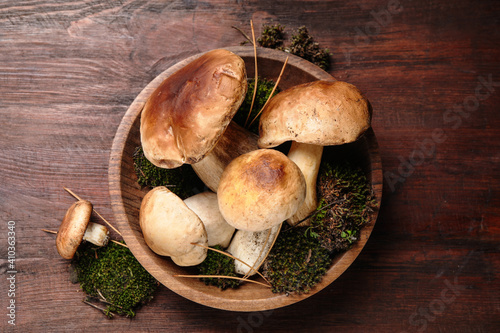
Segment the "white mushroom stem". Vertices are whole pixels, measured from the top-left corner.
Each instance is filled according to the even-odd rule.
[[[300,143],[293,141],[289,152],[287,156],[294,162],[295,162],[302,172],[306,182],[306,197],[302,205],[298,209],[294,216],[293,216],[286,221],[293,226],[297,225],[300,221],[305,220],[299,225],[310,225],[310,219],[303,220],[306,218],[317,208],[318,204],[316,189],[317,177],[322,157],[323,150],[323,146],[311,144]]]
[[[265,260],[277,237],[281,228],[281,223],[269,229],[257,232],[237,230],[227,250],[233,256],[244,262],[243,263],[237,260],[235,262],[235,272],[248,277],[254,275]],[[251,267],[244,264],[245,263],[251,266]]]
[[[200,161],[192,165],[193,170],[209,189],[216,193],[217,191],[221,176],[227,165],[235,158],[241,155],[258,149],[257,141],[259,136],[238,125],[233,121],[231,121],[224,133],[210,153],[209,153]]]
[[[208,246],[220,245],[224,248],[227,248],[235,231],[235,228],[227,223],[223,217],[219,209],[217,195],[209,190],[190,197],[184,200],[184,202],[188,208],[192,210],[201,220],[204,224],[208,239]]]
[[[91,222],[90,221],[85,231],[83,238],[83,240],[90,242],[98,246],[104,246],[108,243],[109,239],[109,232],[107,228],[103,225]]]

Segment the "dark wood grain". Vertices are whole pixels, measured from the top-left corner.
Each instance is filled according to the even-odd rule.
[[[500,100],[500,4],[496,1],[393,1],[365,0],[345,3],[340,1],[130,1],[5,1],[0,4],[0,160],[2,179],[0,190],[0,269],[1,275],[0,330],[10,332],[125,331],[250,332],[255,331],[432,332],[496,332],[500,326],[500,272],[500,118],[497,113]],[[374,108],[373,127],[379,143],[385,177],[383,201],[377,224],[366,246],[352,266],[333,283],[313,297],[279,310],[243,314],[218,310],[193,303],[162,287],[151,304],[131,320],[124,318],[106,319],[102,314],[82,303],[83,294],[69,280],[68,263],[57,255],[54,236],[41,232],[40,228],[56,229],[73,199],[61,187],[66,186],[94,203],[96,209],[109,220],[113,217],[107,178],[110,149],[120,121],[137,94],[158,74],[185,57],[212,49],[238,45],[244,38],[230,26],[235,25],[250,33],[248,20],[252,18],[259,34],[262,22],[281,22],[289,33],[304,24],[320,43],[332,51],[333,66],[329,72],[337,78],[355,84],[367,95]],[[16,221],[16,327],[7,324],[7,224],[11,220]]]

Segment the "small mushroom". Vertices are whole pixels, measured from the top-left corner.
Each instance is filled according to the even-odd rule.
[[[288,220],[289,224],[294,225],[304,220],[304,226],[310,221],[306,219],[317,207],[316,182],[323,151],[323,146],[338,145],[355,141],[371,126],[371,117],[372,111],[368,101],[354,85],[340,81],[325,81],[321,80],[295,86],[281,92],[272,98],[262,112],[259,126],[260,136],[258,143],[260,148],[268,148],[275,147],[287,141],[292,141],[288,157],[298,165],[305,177],[307,184],[307,196],[302,206],[298,209],[297,213]]]
[[[105,246],[109,239],[109,231],[105,226],[95,223],[89,221],[92,213],[93,207],[89,201],[83,200],[79,200],[71,205],[67,211],[59,228],[56,239],[56,245],[58,253],[65,259],[72,259],[78,247],[83,240],[88,241],[98,246]]]
[[[163,256],[169,256],[176,265],[183,266],[193,266],[201,263],[206,258],[207,250],[194,244],[195,243],[203,246],[207,246],[207,234],[204,225],[198,216],[190,209],[186,205],[178,196],[163,186],[159,186],[148,192],[143,199],[141,204],[139,218],[140,225],[146,244],[156,253]]]
[[[252,269],[238,260],[235,260],[235,272],[239,274],[250,276],[254,275],[259,268],[261,266],[277,236],[282,224],[278,224],[270,229],[257,232],[238,230],[235,234],[227,250],[231,254],[252,267]]]
[[[285,220],[294,214],[306,196],[306,186],[303,174],[295,163],[282,153],[276,150],[268,149],[260,149],[242,155],[236,158],[227,166],[222,175],[217,193],[218,197],[219,208],[226,221],[237,229],[249,231],[260,231],[269,229]]]
[[[204,225],[208,236],[208,246],[220,245],[224,248],[227,248],[235,231],[235,228],[227,223],[220,212],[218,207],[217,194],[207,191],[192,196],[184,200],[185,205],[189,208],[200,218]]]

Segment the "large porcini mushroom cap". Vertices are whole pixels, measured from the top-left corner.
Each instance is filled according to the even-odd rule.
[[[185,205],[182,199],[163,186],[159,186],[149,191],[143,199],[141,204],[139,220],[145,241],[150,248],[156,253],[163,256],[170,256],[175,263],[180,266],[190,266],[199,264],[205,259],[207,250],[192,243],[196,243],[205,246],[207,245],[207,234],[203,224],[199,217]]]
[[[57,234],[56,241],[57,252],[65,259],[71,259],[82,241],[87,227],[89,223],[93,208],[92,204],[88,201],[84,200],[79,200],[71,205],[64,217]]]
[[[185,163],[192,164],[201,160],[216,144],[244,99],[247,88],[246,71],[243,59],[230,51],[222,49],[218,49],[207,52],[164,80],[156,90],[151,94],[142,111],[140,131],[142,145],[146,158],[158,167],[169,168],[175,168]]]
[[[236,158],[227,166],[222,175],[217,193],[218,197],[219,208],[226,221],[237,229],[249,231],[260,231],[268,229],[282,222],[295,213],[297,209],[304,199],[306,191],[305,180],[298,166],[282,153],[276,150],[268,149],[260,149],[242,155]]]
[[[259,147],[264,148],[275,147],[287,141],[292,141],[323,146],[343,144],[354,141],[371,126],[371,109],[367,100],[354,85],[341,81],[332,81],[320,80],[295,86],[281,92],[272,98],[262,112],[259,127],[260,137],[258,141]]]

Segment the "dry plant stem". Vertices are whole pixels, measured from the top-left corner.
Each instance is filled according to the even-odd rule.
[[[94,209],[93,210],[106,224],[118,234],[121,236],[123,235],[113,226],[102,216]],[[75,198],[78,200],[82,200],[82,198],[77,195],[72,191],[69,189],[65,187],[63,188]]]
[[[128,248],[128,246],[127,245],[112,239],[109,240],[112,242],[118,244],[124,247]],[[48,233],[57,234],[57,231],[50,230],[44,229],[40,229],[43,231]]]
[[[204,248],[208,250],[211,250],[227,256],[242,263],[248,267],[252,270],[253,270],[270,285],[270,284],[266,278],[259,272],[251,266],[245,262],[238,258],[230,254],[223,251],[212,248],[196,243],[190,243],[193,245],[198,246]]]
[[[233,279],[258,284],[269,288],[272,287],[268,284],[265,284],[260,282],[249,279],[237,277],[229,276],[209,275],[172,275],[175,277],[194,278],[222,278]]]
[[[251,43],[254,44],[251,38],[247,35],[239,28],[235,26],[233,26],[231,27],[235,29],[239,32]]]
[[[248,126],[249,127],[253,126],[252,125],[262,112],[269,102],[270,101],[278,86],[282,76],[284,72],[284,70],[288,62],[289,57],[287,56],[284,63],[280,73],[274,86],[266,102],[258,113],[250,123]]]
[[[244,126],[246,128],[248,128],[247,125],[250,115],[253,109],[253,107],[255,100],[256,95],[258,86],[258,74],[257,53],[257,48],[255,40],[255,36],[253,24],[253,23],[252,19],[250,22],[251,26],[252,35],[254,51],[255,67],[255,77],[254,88],[251,105]]]
[[[90,306],[103,312],[104,314],[108,315],[108,314],[112,317],[114,316],[111,312],[107,313],[106,309],[102,308],[91,303],[86,300],[83,300],[83,304],[84,303]]]

